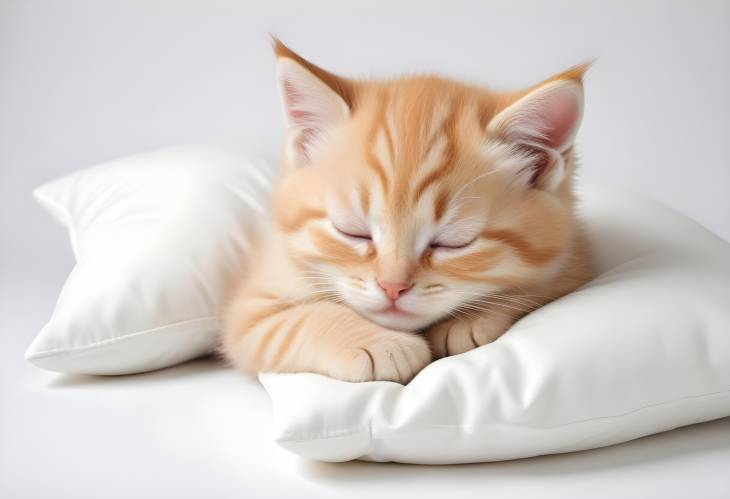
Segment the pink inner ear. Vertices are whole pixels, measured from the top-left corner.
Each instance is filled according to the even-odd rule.
[[[299,95],[296,91],[295,86],[291,84],[291,82],[285,79],[282,83],[285,97],[285,105],[289,108],[296,104],[298,100]]]
[[[574,128],[579,114],[579,104],[578,100],[573,92],[564,90],[545,97],[544,102],[540,103],[540,109],[539,113],[544,124],[544,129],[540,131],[545,135],[545,142],[548,147],[558,149],[565,144]]]
[[[313,114],[307,111],[297,107],[297,106],[301,101],[301,94],[297,91],[296,86],[286,79],[282,82],[284,93],[284,97],[287,114],[296,124],[300,124],[309,120],[313,117]]]

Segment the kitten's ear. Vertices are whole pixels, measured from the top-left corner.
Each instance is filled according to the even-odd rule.
[[[565,153],[570,150],[581,121],[583,108],[583,92],[582,77],[589,66],[587,65],[578,66],[547,80],[530,91],[496,115],[488,126],[488,133],[509,145],[515,152],[526,160],[517,173],[531,186],[548,190],[556,189],[562,182],[565,177]]]
[[[297,166],[306,165],[310,160],[313,152],[320,143],[324,141],[330,128],[348,119],[351,113],[353,91],[350,82],[324,70],[307,61],[274,38],[274,47],[277,57],[277,75],[284,111],[286,124],[288,128],[285,153],[290,164]]]

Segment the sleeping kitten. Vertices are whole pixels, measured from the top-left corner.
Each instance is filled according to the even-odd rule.
[[[254,258],[256,266],[237,291],[225,313],[222,352],[235,366],[248,371],[314,372],[349,381],[388,380],[406,383],[435,357],[455,355],[494,341],[523,315],[577,288],[591,278],[590,252],[574,211],[573,179],[574,163],[573,141],[582,115],[584,66],[573,68],[524,91],[496,92],[431,75],[387,80],[355,80],[339,77],[312,64],[275,39],[278,79],[288,128],[282,174],[273,192],[273,225]]]

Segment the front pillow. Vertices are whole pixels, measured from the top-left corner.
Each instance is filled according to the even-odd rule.
[[[681,426],[730,415],[730,246],[695,223],[643,197],[592,186],[582,190],[583,210],[602,274],[581,289],[526,316],[495,342],[460,355],[446,358],[429,365],[407,386],[386,382],[351,384],[312,374],[260,375],[273,401],[275,438],[281,445],[300,456],[329,461],[360,459],[436,464],[492,461],[587,449],[612,444]]]
[[[39,367],[55,371],[94,374],[130,374],[169,366],[210,352],[217,341],[221,303],[233,279],[245,270],[245,259],[258,227],[267,220],[267,196],[275,173],[274,162],[260,159],[238,146],[184,146],[124,158],[84,170],[39,187],[34,193],[39,202],[68,229],[77,263],[64,286],[51,319],[28,348],[26,358]]]

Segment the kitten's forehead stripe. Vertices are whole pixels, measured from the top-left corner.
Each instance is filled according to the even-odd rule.
[[[366,147],[366,163],[376,174],[380,182],[383,192],[386,196],[389,192],[389,184],[388,177],[383,165],[375,151],[378,141],[380,128],[380,123],[386,111],[386,101],[383,97],[375,118],[370,129],[368,137],[368,147]]]
[[[384,91],[379,97],[378,107],[371,126],[369,145],[367,152],[368,165],[378,176],[389,204],[396,212],[407,208],[408,203],[417,204],[425,192],[454,170],[457,153],[457,123],[462,107],[458,98],[448,92],[440,93],[423,86],[394,96]],[[445,209],[446,199],[442,194],[440,212]]]
[[[440,103],[440,105],[435,105],[432,112],[430,129],[426,137],[423,138],[426,145],[424,154],[427,154],[432,148],[434,143],[443,133],[444,124],[449,116],[454,110],[451,102],[446,103]]]
[[[370,168],[375,172],[380,182],[383,192],[387,194],[389,191],[389,185],[388,178],[383,166],[376,156],[372,151],[368,151],[367,156],[367,163]]]
[[[391,129],[391,121],[392,113],[390,113],[383,121],[382,129],[387,143],[388,149],[388,153],[391,164],[395,163],[396,159],[396,151],[393,138],[393,132]]]
[[[434,206],[434,221],[437,222],[441,221],[446,211],[447,206],[449,198],[449,193],[446,189],[442,189],[437,195],[435,199]]]
[[[441,131],[446,138],[446,142],[441,161],[438,166],[429,172],[427,176],[418,183],[416,188],[412,197],[412,202],[416,204],[423,194],[429,187],[443,178],[453,171],[456,165],[456,132],[457,110],[453,105],[452,110],[444,121]]]

